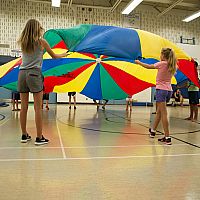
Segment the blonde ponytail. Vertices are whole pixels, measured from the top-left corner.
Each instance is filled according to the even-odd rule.
[[[174,75],[177,69],[177,60],[175,54],[173,50],[169,48],[163,48],[161,52],[165,59],[167,60],[168,64],[168,68],[171,74]]]

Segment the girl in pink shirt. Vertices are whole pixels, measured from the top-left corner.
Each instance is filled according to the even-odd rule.
[[[150,69],[158,69],[158,71],[156,79],[156,104],[157,108],[156,117],[153,126],[153,128],[149,128],[150,137],[155,137],[156,131],[157,128],[160,121],[162,121],[165,137],[158,139],[158,141],[163,142],[169,145],[171,145],[171,138],[169,135],[169,125],[167,116],[167,112],[166,103],[170,100],[172,93],[171,80],[176,71],[177,67],[177,62],[174,51],[172,49],[168,48],[163,48],[161,52],[161,56],[160,57],[161,61],[154,64],[149,64],[143,63],[138,60],[135,60],[135,63],[140,65],[145,68]]]

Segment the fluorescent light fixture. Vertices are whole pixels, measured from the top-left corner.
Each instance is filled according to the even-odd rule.
[[[62,0],[52,0],[52,6],[55,7],[60,7],[61,1]]]
[[[197,12],[192,15],[188,17],[181,21],[188,22],[189,22],[199,17],[200,17],[200,11]]]
[[[122,12],[122,14],[128,14],[138,6],[143,0],[132,0]]]

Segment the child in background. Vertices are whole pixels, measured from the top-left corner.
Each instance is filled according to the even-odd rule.
[[[174,93],[174,97],[175,101],[176,102],[180,103],[180,106],[183,106],[183,95],[182,97],[181,92],[178,88]],[[176,105],[175,103],[174,105]]]
[[[49,99],[49,93],[44,93],[43,95],[43,99],[42,110],[43,108],[44,100],[46,100],[46,110],[49,110],[49,105],[48,107]]]
[[[105,110],[105,106],[106,106],[109,100],[105,99],[103,99],[103,103],[102,110]]]
[[[199,96],[199,89],[192,81],[188,81],[187,85],[188,89],[189,102],[190,108],[190,116],[185,120],[191,120],[193,122],[197,122],[198,118],[198,112]],[[198,64],[195,60],[195,65],[197,71]]]
[[[100,102],[98,104],[97,100],[93,99],[94,104],[97,106],[97,112],[99,110]]]
[[[132,96],[128,96],[126,99],[126,110],[127,112],[129,107],[130,107],[130,111],[132,111],[132,103],[133,101]]]
[[[105,110],[105,107],[109,100],[103,99],[102,101],[103,105],[102,106],[102,110]],[[93,101],[97,107],[97,110],[99,110],[100,104],[100,99],[98,104],[97,100],[93,99]]]
[[[158,71],[156,79],[156,100],[157,108],[155,120],[152,128],[149,128],[150,137],[155,137],[157,127],[158,127],[160,121],[162,121],[163,128],[164,130],[164,135],[166,135],[162,138],[159,138],[158,141],[162,142],[168,145],[171,145],[171,138],[169,134],[169,124],[167,116],[167,110],[166,103],[170,100],[172,93],[171,80],[176,71],[177,67],[177,62],[174,51],[172,49],[168,48],[163,48],[160,57],[161,61],[154,64],[149,64],[143,63],[138,60],[135,60],[135,63],[140,65],[145,68],[150,69],[157,69]]]
[[[20,99],[20,93],[16,91],[13,91],[12,94],[12,111],[20,111],[20,110],[18,106],[19,102],[18,102]]]
[[[68,92],[69,100],[69,109],[71,109],[71,97],[73,97],[74,103],[74,109],[76,109],[76,92]]]
[[[192,81],[188,80],[187,82],[180,86],[178,87],[180,88],[184,88],[184,87],[188,88],[188,93],[190,109],[190,116],[184,119],[187,120],[191,120],[193,122],[197,122],[198,118],[198,112],[199,96],[199,89]],[[198,63],[196,61],[194,62],[196,69],[197,71]]]

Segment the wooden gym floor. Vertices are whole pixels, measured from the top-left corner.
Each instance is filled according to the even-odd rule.
[[[158,143],[157,138],[162,136],[158,134],[154,140],[148,137],[148,129],[150,122],[155,116],[151,114],[155,108],[145,107],[133,107],[132,114],[125,112],[125,106],[115,106],[107,105],[105,112],[100,108],[98,112],[95,105],[78,105],[76,111],[68,109],[67,105],[50,105],[50,111],[43,110],[44,126],[44,136],[50,139],[50,144],[38,147],[34,145],[35,135],[35,129],[33,105],[30,105],[28,115],[28,130],[33,139],[28,144],[20,144],[21,134],[19,120],[19,112],[13,112],[10,107],[0,107],[0,199],[5,200],[10,200],[14,199],[21,200],[52,200],[56,199],[71,200],[100,200],[104,199],[123,200],[169,200],[191,200],[200,199],[200,124],[183,120],[184,118],[188,117],[189,107],[168,107],[171,133],[173,145],[169,146]],[[159,127],[160,134],[164,131]]]

